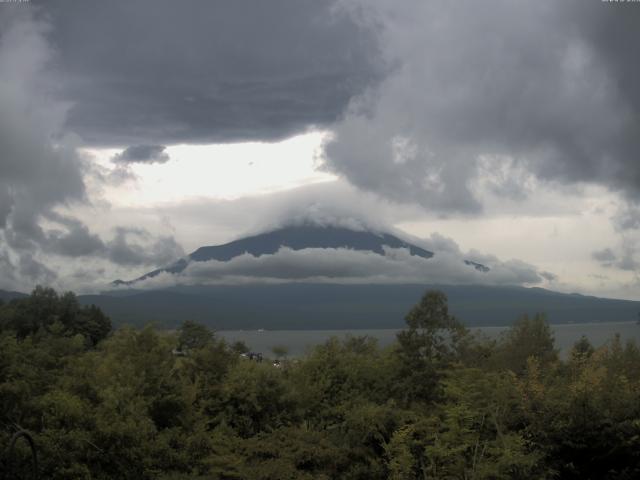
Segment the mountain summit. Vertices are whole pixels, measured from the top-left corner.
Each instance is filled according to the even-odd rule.
[[[336,249],[340,248],[359,251],[369,251],[381,255],[385,255],[385,248],[397,249],[402,248],[407,249],[411,255],[427,259],[432,257],[435,253],[404,241],[390,233],[375,233],[370,231],[349,229],[345,227],[308,225],[290,226],[233,241],[222,245],[201,247],[184,258],[169,266],[152,271],[132,281],[115,280],[114,285],[129,285],[139,281],[154,277],[164,272],[171,273],[181,273],[190,262],[204,262],[213,260],[225,262],[244,254],[249,254],[255,257],[274,254],[284,247],[294,250],[315,249]]]

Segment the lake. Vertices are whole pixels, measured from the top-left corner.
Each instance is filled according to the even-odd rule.
[[[358,336],[369,336],[377,339],[380,346],[386,346],[394,342],[398,329],[361,329],[355,330],[257,330],[217,331],[218,335],[231,342],[239,340],[245,342],[253,352],[260,352],[270,357],[273,346],[284,346],[288,348],[290,357],[298,357],[303,355],[315,346],[323,343],[328,339],[335,336],[341,338],[347,335]],[[594,346],[599,347],[612,338],[616,333],[620,334],[623,343],[634,338],[640,344],[640,326],[635,322],[609,322],[605,323],[566,324],[551,325],[555,338],[556,347],[560,349],[562,355],[566,355],[574,343],[584,334]],[[472,330],[481,332],[492,338],[497,337],[509,327],[481,327]]]

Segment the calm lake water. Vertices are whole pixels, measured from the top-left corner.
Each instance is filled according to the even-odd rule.
[[[253,331],[218,331],[217,334],[229,341],[244,341],[253,352],[261,352],[266,355],[271,355],[271,349],[275,346],[286,346],[291,357],[302,356],[315,346],[324,343],[328,338],[335,337],[342,338],[348,335],[357,336],[369,336],[377,339],[380,346],[387,346],[393,342],[398,331],[394,329],[372,329],[368,330],[287,330]],[[616,332],[620,335],[623,342],[634,338],[640,344],[640,325],[634,322],[612,322],[608,323],[568,324],[552,325],[556,345],[564,356],[575,342],[584,334],[594,346],[600,346],[612,339]],[[509,327],[483,327],[475,329],[493,338],[497,337]]]

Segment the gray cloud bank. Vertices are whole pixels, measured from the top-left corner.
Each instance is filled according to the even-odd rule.
[[[328,167],[358,186],[400,201],[414,202],[446,212],[481,212],[482,198],[475,189],[481,177],[491,176],[493,190],[510,200],[528,194],[525,171],[546,182],[569,183],[594,182],[636,198],[640,195],[640,137],[637,130],[640,123],[640,66],[635,46],[640,42],[640,8],[633,4],[609,4],[599,0],[554,2],[523,2],[510,0],[441,2],[376,0],[354,0],[350,2],[369,15],[361,15],[362,22],[379,25],[385,62],[398,66],[381,84],[352,101],[346,117],[336,126],[333,139],[324,147]]]
[[[73,103],[67,121],[68,129],[79,134],[86,142],[96,145],[122,145],[226,142],[244,140],[271,140],[282,138],[310,127],[335,122],[352,96],[379,76],[376,38],[369,29],[358,24],[334,0],[204,1],[147,0],[96,2],[61,1],[52,2],[35,1],[54,26],[49,37],[59,56],[57,64],[62,96]]]
[[[640,66],[633,45],[640,43],[640,9],[635,5],[586,0],[555,2],[528,2],[504,0],[443,2],[416,0],[292,0],[176,3],[172,0],[149,1],[81,2],[64,0],[56,2],[33,2],[53,25],[46,37],[56,51],[57,95],[71,103],[65,131],[78,133],[88,144],[145,146],[249,140],[274,140],[320,125],[334,129],[334,137],[325,147],[326,166],[358,186],[395,200],[416,203],[441,212],[481,213],[484,188],[511,201],[532,194],[531,177],[560,184],[599,183],[635,199],[640,195],[640,138],[637,134],[640,115]],[[133,150],[123,152],[122,160],[139,158]]]
[[[617,269],[624,271],[637,273],[640,269],[640,264],[636,259],[638,251],[638,246],[636,241],[623,241],[618,253],[614,252],[611,248],[607,248],[593,252],[591,257],[595,260],[603,267]]]
[[[0,6],[3,16],[0,23],[0,288],[31,289],[36,283],[51,284],[58,279],[58,265],[54,257],[106,259],[117,265],[156,264],[176,257],[184,253],[171,237],[153,238],[142,229],[117,228],[111,240],[103,240],[81,221],[71,216],[60,214],[58,210],[89,203],[84,175],[90,170],[89,160],[79,154],[77,138],[65,132],[64,126],[68,105],[56,99],[49,72],[56,57],[47,40],[50,25],[33,17],[33,9],[15,8],[9,4]]]
[[[112,240],[104,241],[97,235],[90,232],[87,226],[75,219],[58,215],[52,215],[59,224],[64,226],[64,230],[52,228],[48,230],[41,246],[45,252],[68,257],[85,257],[104,258],[117,265],[129,266],[152,265],[160,265],[170,262],[183,255],[184,251],[172,236],[165,236],[153,237],[145,229],[137,228],[116,227]]]
[[[127,148],[120,153],[114,156],[112,160],[117,163],[129,164],[136,163],[150,164],[157,163],[165,163],[171,159],[165,151],[166,147],[161,145],[135,145]]]
[[[57,95],[71,104],[65,127],[93,145],[151,145],[278,139],[318,125],[335,127],[335,136],[325,147],[328,167],[359,186],[402,201],[409,201],[446,211],[479,212],[483,203],[474,189],[479,177],[491,177],[491,189],[510,199],[527,195],[527,171],[546,181],[601,183],[635,197],[640,193],[640,138],[637,134],[640,111],[640,63],[633,47],[640,41],[640,9],[635,5],[586,0],[555,2],[526,2],[505,0],[442,2],[417,0],[292,0],[176,3],[172,0],[85,2],[63,0],[55,2],[32,2],[52,26],[45,36],[56,51]]]
[[[637,197],[640,192],[640,138],[637,134],[640,112],[640,67],[634,47],[640,40],[640,10],[637,5],[579,0],[560,2],[525,2],[505,0],[444,2],[413,0],[292,0],[176,3],[172,0],[149,1],[83,2],[64,0],[56,2],[34,2],[52,26],[46,37],[57,53],[55,68],[61,86],[56,93],[71,103],[65,127],[93,145],[138,145],[122,153],[122,160],[141,158],[146,145],[277,139],[319,125],[334,127],[334,137],[325,147],[328,167],[361,187],[397,200],[415,202],[441,211],[480,212],[483,204],[476,187],[481,178],[496,193],[510,199],[528,195],[528,172],[543,180],[563,183],[596,182]]]
[[[38,221],[56,205],[85,200],[85,187],[82,176],[82,160],[76,153],[72,139],[65,137],[54,140],[53,136],[59,132],[59,126],[64,119],[65,105],[51,101],[47,86],[41,82],[41,76],[48,66],[52,53],[45,39],[47,24],[33,21],[25,9],[7,9],[2,5],[3,14],[8,13],[1,25],[0,34],[0,178],[0,271],[6,282],[17,282],[24,277],[48,283],[55,277],[55,273],[39,261],[37,256],[39,243],[46,237]]]

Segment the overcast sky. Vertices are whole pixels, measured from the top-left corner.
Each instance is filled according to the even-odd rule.
[[[80,291],[99,290],[115,278],[133,278],[197,249],[301,220],[389,229],[434,249],[439,260],[423,270],[398,253],[374,260],[363,254],[312,252],[302,256],[286,250],[272,259],[239,258],[233,265],[205,265],[194,270],[194,278],[281,278],[277,268],[298,265],[297,278],[333,278],[343,281],[408,281],[513,283],[602,296],[640,299],[640,33],[640,3],[593,0],[488,1],[360,0],[108,1],[0,2],[0,289],[30,290],[37,282]],[[458,268],[460,258],[472,258],[495,267],[492,280]]]

